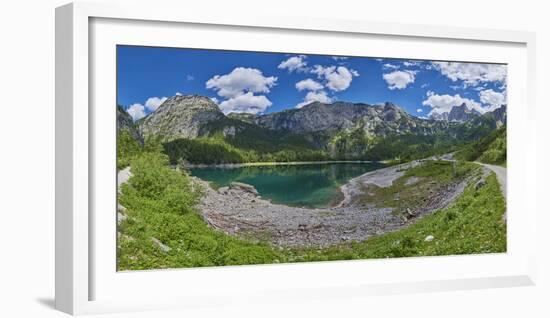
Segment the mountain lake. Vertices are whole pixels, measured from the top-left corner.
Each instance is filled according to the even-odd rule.
[[[351,179],[373,170],[385,167],[382,163],[372,162],[340,162],[334,163],[277,165],[243,166],[230,168],[210,166],[190,169],[190,174],[209,182],[214,189],[227,186],[232,182],[240,182],[254,186],[262,197],[270,200],[274,203],[291,206],[317,208],[333,206],[343,200],[339,187]]]

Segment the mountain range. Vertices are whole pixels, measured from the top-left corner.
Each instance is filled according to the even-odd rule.
[[[402,146],[408,148],[416,144],[425,144],[434,147],[479,139],[506,122],[506,106],[504,105],[492,112],[481,114],[474,110],[470,110],[465,104],[453,107],[450,112],[438,118],[424,119],[413,116],[394,104],[372,105],[361,103],[336,102],[330,103],[313,102],[299,109],[291,109],[274,113],[259,115],[233,113],[225,116],[209,97],[195,95],[179,96],[169,97],[157,110],[132,125],[128,120],[127,114],[122,110],[118,111],[119,128],[129,129],[134,137],[138,139],[159,135],[165,143],[180,139],[191,140],[199,138],[219,138],[237,147],[263,142],[264,145],[286,143],[278,150],[296,146],[326,151],[334,158],[363,158],[369,153],[393,143],[393,147],[398,148],[405,138],[409,138],[410,143]],[[391,155],[397,149],[386,154]]]

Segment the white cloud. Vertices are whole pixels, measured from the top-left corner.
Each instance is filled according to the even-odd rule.
[[[162,98],[156,97],[151,97],[147,99],[145,103],[145,107],[151,112],[156,110],[163,102],[167,100],[167,98],[165,97],[160,97]]]
[[[406,61],[402,63],[404,64],[403,65],[407,67],[410,67],[419,66],[421,63],[417,61]]]
[[[352,69],[349,69],[343,66],[334,66],[324,67],[320,65],[315,65],[314,69],[310,72],[317,74],[318,78],[324,79],[326,81],[325,86],[333,91],[342,91],[348,88],[352,81],[353,77],[359,76],[358,72]]]
[[[420,108],[419,108],[415,111],[418,113],[420,113],[424,111]]]
[[[407,87],[407,86],[415,81],[415,71],[411,71],[407,70],[408,71],[396,71],[389,73],[383,74],[383,79],[387,82],[389,90],[399,89],[403,89]]]
[[[247,92],[247,93],[236,96],[224,101],[219,104],[221,111],[226,114],[234,112],[237,113],[248,113],[255,114],[263,112],[270,106],[272,105],[272,102],[263,95],[255,95],[251,92]]]
[[[300,103],[295,106],[297,108],[301,108],[306,105],[311,103],[312,102],[317,101],[323,103],[331,103],[333,100],[333,98],[329,97],[326,92],[321,90],[322,91],[312,91],[308,92],[304,98],[304,101]]]
[[[194,76],[188,74],[186,77],[187,81],[191,81],[195,79]]]
[[[307,78],[307,79],[300,81],[295,84],[296,89],[299,91],[308,90],[312,91],[316,91],[321,89],[324,87],[320,83],[310,78]]]
[[[255,93],[269,93],[271,88],[276,85],[277,77],[266,77],[259,69],[238,67],[234,69],[231,73],[223,75],[217,75],[210,79],[206,83],[206,88],[216,90],[219,96],[226,98],[226,100],[219,102],[213,99],[220,107],[221,110],[226,114],[233,112],[244,112],[256,114],[265,111],[268,107],[272,105],[271,101],[264,95],[255,95]]]
[[[216,104],[219,104],[219,100],[215,97],[211,97],[213,98],[209,98]]]
[[[421,85],[421,88],[425,88],[429,86],[431,84],[427,83],[425,83]]]
[[[142,105],[138,103],[133,103],[135,104],[130,105],[126,111],[131,116],[134,121],[136,121],[146,116],[145,109],[146,108]]]
[[[206,88],[216,90],[219,96],[227,98],[233,98],[243,94],[246,92],[259,93],[268,93],[273,86],[276,85],[277,77],[265,77],[259,69],[250,68],[236,67],[231,73],[223,75],[216,75],[206,82]]]
[[[400,66],[398,65],[387,63],[383,65],[382,68],[388,70],[395,70],[400,68]]]
[[[505,82],[506,79],[507,69],[505,65],[490,64],[472,63],[444,62],[435,62],[431,65],[442,74],[453,81],[457,81],[459,80],[464,81],[464,86],[474,86],[481,82]]]
[[[347,60],[348,58],[349,57],[339,56],[332,56],[332,59],[338,61],[343,60]]]
[[[484,113],[488,111],[488,109],[481,106],[481,104],[473,100],[466,98],[461,97],[460,95],[456,94],[454,96],[446,94],[444,95],[439,95],[429,90],[427,94],[427,99],[423,101],[422,105],[432,107],[430,114],[434,113],[441,114],[449,111],[455,106],[459,106],[465,103],[468,109],[474,109],[481,113]]]
[[[175,95],[178,96],[182,96],[182,95],[180,92],[176,92]]]
[[[280,69],[287,69],[290,73],[294,71],[305,71],[306,69],[307,64],[306,60],[307,56],[303,55],[299,55],[297,56],[293,56],[282,62],[278,65],[279,70]]]
[[[484,104],[488,105],[490,110],[493,110],[498,108],[504,104],[506,104],[506,92],[497,92],[491,89],[487,89],[489,90],[484,90],[480,91],[479,95],[480,97],[480,101]]]

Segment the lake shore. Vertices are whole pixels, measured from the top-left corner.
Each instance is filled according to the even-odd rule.
[[[292,207],[274,203],[260,196],[253,186],[237,183],[215,190],[207,182],[195,177],[192,179],[204,189],[204,195],[198,207],[203,218],[209,225],[226,233],[256,240],[266,240],[277,245],[298,247],[313,246],[324,247],[348,241],[363,241],[370,237],[404,228],[423,216],[445,207],[452,203],[463,191],[467,184],[466,180],[449,185],[443,189],[432,193],[426,198],[423,206],[415,210],[414,217],[405,217],[393,208],[362,202],[357,198],[364,197],[371,187],[383,188],[391,186],[394,181],[404,176],[406,171],[423,163],[422,159],[409,163],[383,168],[366,173],[349,181],[340,188],[343,194],[343,200],[334,207],[320,208],[310,208]],[[412,189],[417,185],[413,183],[406,185]]]
[[[238,168],[243,167],[266,166],[293,165],[304,165],[327,164],[334,164],[357,163],[378,163],[377,161],[351,160],[338,160],[334,161],[307,161],[285,162],[261,162],[239,163],[211,164],[185,164],[185,168],[193,169],[196,168],[212,168],[210,167],[219,168]]]

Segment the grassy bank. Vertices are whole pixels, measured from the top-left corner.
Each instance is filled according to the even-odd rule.
[[[506,140],[506,126],[503,126],[477,141],[469,144],[465,146],[456,153],[455,157],[463,160],[472,161],[477,161],[485,163],[506,166],[507,151]]]
[[[159,152],[150,151],[132,155],[128,160],[132,168],[133,177],[123,187],[118,201],[127,208],[125,214],[127,218],[119,224],[118,257],[118,269],[125,270],[271,263],[414,256],[504,252],[506,248],[505,226],[501,220],[505,207],[498,183],[494,175],[489,176],[484,186],[477,190],[470,185],[452,206],[425,217],[405,229],[372,238],[363,242],[342,244],[324,249],[310,248],[298,249],[278,248],[264,242],[243,239],[227,235],[208,227],[194,207],[202,192],[185,173],[169,168],[169,158]],[[424,241],[428,235],[435,237],[432,241]],[[445,168],[453,176],[456,171]]]
[[[431,203],[429,199],[433,196],[433,193],[444,193],[446,189],[459,183],[475,171],[480,170],[480,166],[476,164],[467,162],[437,161],[429,160],[421,165],[406,170],[405,174],[401,177],[397,179],[388,187],[379,187],[374,185],[370,185],[362,189],[362,195],[357,195],[354,203],[362,205],[367,205],[371,204],[377,207],[390,207],[394,209],[394,213],[406,215],[406,210],[414,212],[428,207]]]
[[[305,251],[300,260],[332,260],[345,258],[351,259],[424,256],[490,253],[506,252],[506,226],[502,220],[502,216],[505,210],[505,204],[495,175],[491,174],[486,181],[486,185],[476,191],[475,186],[469,186],[461,196],[449,207],[424,217],[415,223],[401,230],[369,239],[364,242],[335,246],[318,253],[314,251]],[[426,241],[427,236],[433,236],[433,240]]]

